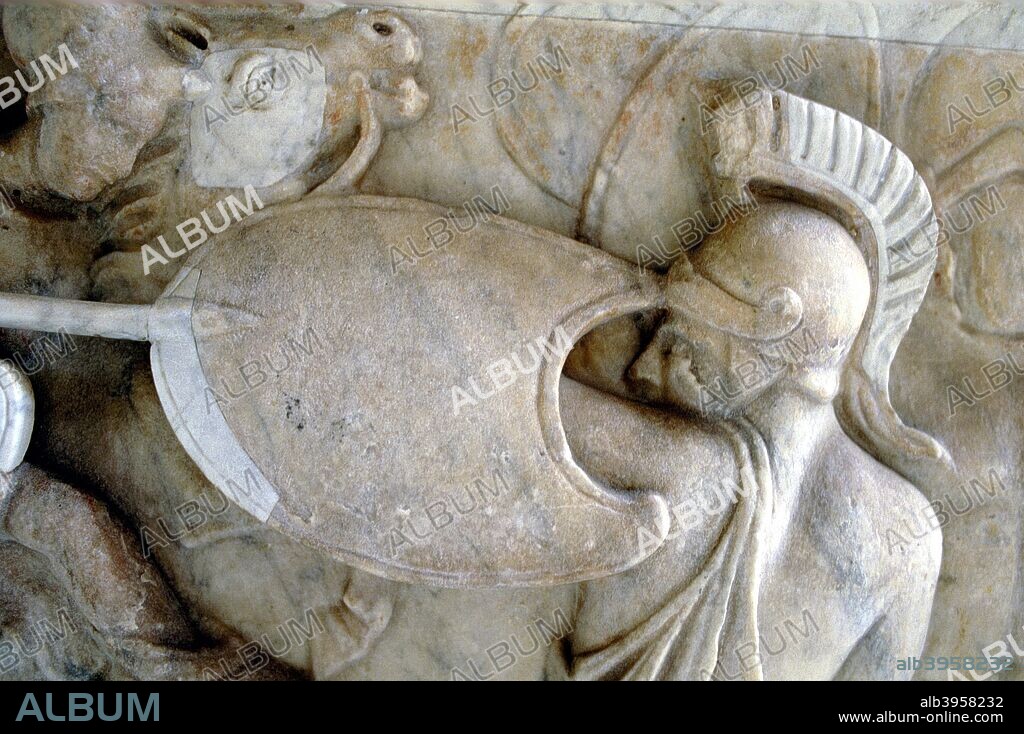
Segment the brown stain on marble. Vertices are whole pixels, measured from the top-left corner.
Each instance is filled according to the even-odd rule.
[[[482,30],[477,29],[473,31],[467,31],[463,38],[453,44],[449,54],[452,65],[458,69],[462,76],[468,79],[474,77],[474,68],[476,63],[489,46],[487,37]]]

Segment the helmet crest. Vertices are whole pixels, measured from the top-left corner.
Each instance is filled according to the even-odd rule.
[[[897,349],[925,295],[937,257],[936,235],[938,230],[929,192],[908,157],[877,131],[835,109],[780,91],[764,96],[738,114],[727,115],[714,125],[709,137],[716,185],[721,195],[742,196],[745,189],[769,195],[780,195],[818,209],[844,224],[860,247],[871,275],[872,293],[865,319],[843,371],[836,411],[844,430],[870,454],[890,465],[910,456],[952,463],[947,451],[930,436],[906,426],[889,402],[889,370]]]

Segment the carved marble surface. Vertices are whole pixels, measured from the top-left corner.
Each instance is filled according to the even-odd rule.
[[[1020,298],[1024,146],[1024,15],[1010,4],[681,2],[646,6],[402,3],[374,6],[3,6],[0,84],[0,678],[643,679],[1020,679],[1024,642],[1024,496],[1016,392],[1024,371]],[[909,670],[900,660],[930,657],[1013,657],[1010,670]]]

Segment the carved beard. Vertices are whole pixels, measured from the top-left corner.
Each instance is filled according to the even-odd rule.
[[[695,358],[698,347],[683,337],[677,337],[670,354],[665,356],[668,363],[666,370],[667,386],[673,398],[672,402],[688,415],[705,419],[730,419],[735,417],[735,413],[728,404],[715,398],[721,393],[703,373]]]
[[[628,380],[641,396],[647,401],[669,407],[691,417],[712,420],[732,419],[738,417],[736,411],[729,403],[718,386],[711,381],[701,368],[697,358],[701,347],[681,333],[662,327],[647,347],[633,363],[627,371]],[[652,374],[652,368],[657,370],[658,374]]]

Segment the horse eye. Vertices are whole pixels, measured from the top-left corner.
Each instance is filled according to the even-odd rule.
[[[384,23],[379,22],[372,24],[372,29],[377,33],[382,36],[389,36],[393,31],[392,27]]]

